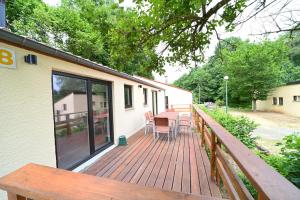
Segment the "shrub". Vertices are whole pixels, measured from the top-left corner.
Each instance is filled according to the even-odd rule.
[[[225,105],[224,101],[219,99],[218,99],[215,101],[216,105],[220,107]]]
[[[229,114],[226,114],[222,109],[218,108],[211,110],[208,109],[202,106],[201,109],[207,113],[212,117],[226,129],[233,135],[236,137],[244,144],[249,148],[253,149],[252,148],[256,147],[256,142],[255,144],[256,137],[252,137],[251,133],[258,125],[253,121],[246,117],[236,117]]]
[[[295,133],[284,137],[282,143],[278,144],[281,146],[281,150],[280,154],[284,157],[283,162],[282,168],[283,175],[299,188],[300,188],[300,135],[299,133]]]

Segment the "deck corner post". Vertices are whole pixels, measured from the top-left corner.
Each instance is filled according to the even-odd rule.
[[[261,200],[268,200],[268,199],[263,192],[259,191],[258,194],[258,198],[256,199]]]
[[[211,135],[211,156],[210,160],[211,168],[211,178],[213,181],[216,175],[216,136],[214,132],[212,130]]]

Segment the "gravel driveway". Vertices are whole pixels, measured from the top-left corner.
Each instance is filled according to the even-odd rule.
[[[245,116],[256,122],[259,126],[253,131],[253,135],[259,137],[258,143],[272,152],[277,153],[280,149],[274,145],[281,140],[285,136],[296,132],[300,132],[300,117],[291,116],[286,114],[271,112],[252,112],[238,111],[234,110],[229,113],[236,116]]]

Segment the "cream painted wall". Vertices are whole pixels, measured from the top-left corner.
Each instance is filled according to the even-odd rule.
[[[141,77],[137,77],[139,76],[135,77],[138,78],[144,81],[146,81],[152,84],[162,88],[166,90],[165,91],[163,95],[168,96],[169,102],[169,108],[171,105],[188,104],[192,104],[192,93],[188,91],[162,83],[156,82],[158,81],[154,81]],[[165,103],[161,103],[161,105],[159,105],[160,109],[161,110],[165,108]]]
[[[7,48],[15,51],[17,63],[17,69],[12,69],[0,68],[0,149],[0,177],[28,163],[32,162],[55,167],[56,165],[54,130],[51,79],[53,70],[103,80],[112,81],[114,131],[115,143],[117,143],[118,137],[123,134],[128,137],[144,126],[144,112],[151,110],[152,101],[151,100],[150,91],[159,89],[146,86],[142,86],[148,89],[148,106],[144,106],[143,102],[143,89],[137,86],[141,84],[132,81],[64,61],[2,43],[0,43],[1,47]],[[131,109],[125,109],[124,104],[124,84],[128,84],[133,86],[133,95],[134,107]],[[37,65],[29,65],[24,62],[24,55],[33,54],[37,55]],[[1,191],[0,199],[4,199],[5,193]],[[158,92],[159,94],[164,92]]]
[[[288,114],[296,116],[300,116],[300,102],[297,102],[293,101],[293,96],[300,96],[300,84],[293,84],[295,85],[290,85],[282,86],[277,88],[272,92],[270,94],[267,99],[268,100],[262,101],[258,101],[257,104],[257,110],[279,112]],[[273,105],[273,97],[283,97],[283,105]]]

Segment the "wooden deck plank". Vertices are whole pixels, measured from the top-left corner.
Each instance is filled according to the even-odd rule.
[[[149,136],[145,136],[144,140],[137,146],[133,149],[132,150],[128,156],[125,156],[120,159],[119,160],[119,161],[112,166],[104,175],[103,173],[103,177],[110,177],[110,175],[114,172],[118,173],[119,172],[118,169],[120,166],[122,169],[123,164],[129,163],[139,152],[143,150],[143,149],[149,142]]]
[[[219,189],[215,182],[210,178],[210,163],[207,155],[204,148],[201,147],[201,143],[199,139],[198,141],[198,145],[200,146],[200,150],[202,157],[202,162],[203,162],[206,174],[206,175],[210,189],[211,193],[211,196],[220,197],[221,197],[221,194]]]
[[[164,161],[159,172],[157,179],[156,179],[154,187],[157,188],[163,188],[163,187],[165,180],[168,169],[171,159],[171,158],[173,154],[177,154],[177,151],[176,153],[174,142],[169,148],[164,159]]]
[[[197,168],[198,170],[199,182],[201,194],[207,195],[211,195],[211,194],[207,177],[208,176],[205,171],[204,163],[202,161],[202,156],[201,151],[200,149],[202,148],[199,144],[200,137],[195,133],[193,136],[194,140],[193,141],[195,146],[196,156]]]
[[[134,161],[128,166],[127,167],[118,177],[118,180],[122,180],[124,182],[130,182],[133,177],[147,157],[153,150],[157,145],[159,143],[157,143],[152,140],[152,144],[151,144],[150,148],[147,149],[140,157],[136,157]]]
[[[96,175],[101,170],[110,162],[114,160],[119,154],[123,152],[130,147],[129,146],[130,145],[134,144],[137,140],[143,136],[142,130],[140,130],[140,131],[128,138],[128,146],[124,146],[119,146],[114,148],[108,153],[104,155],[96,161],[96,163],[91,166],[83,171],[81,172],[92,175]]]
[[[191,133],[186,133],[183,135],[185,139],[184,142],[183,157],[182,174],[182,189],[181,191],[185,193],[191,193],[191,180],[190,163],[190,156],[189,138],[191,137]]]
[[[165,180],[163,185],[163,189],[170,190],[172,190],[173,183],[176,166],[176,163],[179,150],[179,146],[180,142],[182,139],[182,137],[178,136],[180,137],[177,137],[175,142],[172,156],[170,162],[168,166],[167,173],[165,177]]]
[[[167,142],[164,146],[164,147],[151,173],[146,184],[146,186],[154,187],[156,181],[161,169],[164,162],[166,158],[166,155],[169,149],[173,146],[172,143]]]
[[[115,164],[119,162],[119,160],[124,158],[130,156],[130,154],[136,149],[134,148],[140,145],[140,143],[141,143],[145,141],[145,137],[142,137],[138,139],[137,142],[132,145],[133,146],[128,146],[128,148],[121,154],[116,157],[116,159],[115,159],[111,162],[106,165],[102,170],[97,173],[97,176],[102,176],[109,170],[114,167]]]
[[[195,133],[191,134],[184,131],[178,135],[176,139],[168,142],[166,138],[153,141],[151,134],[144,136],[143,131],[138,131],[137,136],[127,139],[131,141],[125,148],[121,146],[115,148],[116,150],[108,152],[103,158],[98,160],[96,164],[87,169],[84,173],[95,174],[98,176],[106,176],[111,179],[152,187],[186,193],[216,197],[221,197],[219,189],[215,182],[210,179],[210,164],[204,148],[201,147],[199,135]],[[114,155],[117,151],[118,155]]]
[[[142,144],[138,147],[136,147],[134,153],[133,153],[128,157],[127,157],[121,165],[109,175],[109,178],[116,179],[116,178],[126,167],[127,166],[134,160],[134,158],[140,157],[141,154],[151,145],[152,141],[152,137],[148,137],[145,143]],[[144,137],[146,137],[145,135]]]
[[[201,193],[199,181],[200,180],[199,177],[197,165],[196,150],[195,151],[194,139],[193,135],[191,135],[188,140],[189,144],[190,162],[191,184],[191,193],[194,194],[199,194]]]
[[[176,164],[176,167],[174,177],[173,185],[172,190],[174,191],[181,192],[182,190],[182,183],[183,165],[184,147],[185,136],[183,134],[185,133],[181,133],[181,138],[178,153]]]
[[[143,174],[138,182],[138,184],[142,185],[146,185],[146,181],[147,182],[150,175],[159,157],[160,154],[161,156],[161,153],[164,147],[167,146],[167,142],[162,142],[161,144],[151,159],[151,160],[147,166]],[[161,140],[165,140],[168,138],[164,137],[162,138],[158,138]]]
[[[160,145],[163,145],[162,140],[158,139],[160,140],[156,140],[155,143],[157,143],[157,144],[147,156],[143,163],[141,164],[136,172],[130,181],[130,183],[136,183],[134,184],[138,183],[138,182],[143,174],[146,168],[150,162],[152,158],[155,154],[158,149],[159,149]]]

